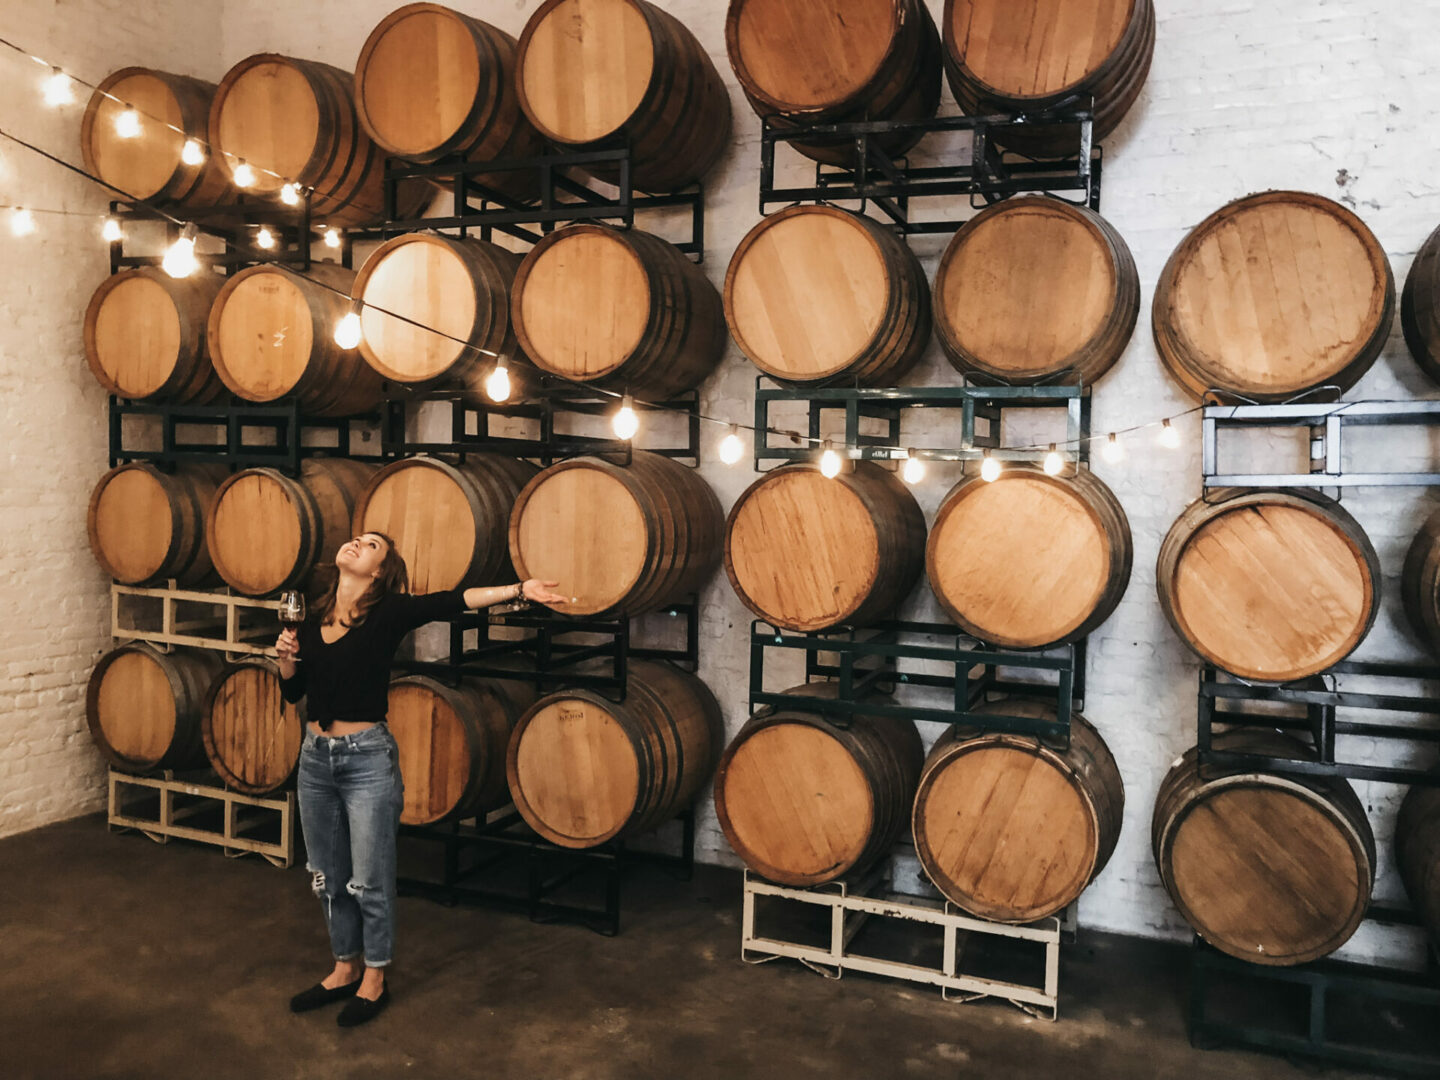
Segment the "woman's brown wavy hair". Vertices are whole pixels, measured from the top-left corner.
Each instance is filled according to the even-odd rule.
[[[377,575],[356,603],[354,620],[350,622],[340,621],[346,628],[360,625],[377,604],[391,594],[405,594],[409,592],[407,567],[392,538],[378,531],[369,530],[361,534],[379,537],[386,543],[386,552]],[[323,625],[334,612],[340,575],[337,567],[333,563],[327,566],[317,566],[312,576],[312,610],[317,621]]]

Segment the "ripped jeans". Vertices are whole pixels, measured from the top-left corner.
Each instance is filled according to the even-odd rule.
[[[364,957],[365,967],[384,967],[391,962],[394,937],[396,889],[396,842],[404,792],[395,740],[384,723],[354,734],[340,737],[316,736],[307,728],[302,742],[297,785],[300,814],[313,890],[323,903],[333,954],[339,961]]]

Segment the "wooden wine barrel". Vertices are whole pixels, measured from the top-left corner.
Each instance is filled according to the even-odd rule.
[[[400,822],[415,825],[462,819],[485,814],[510,802],[505,771],[507,745],[518,717],[537,697],[529,687],[513,681],[469,680],[454,688],[426,676],[411,676],[392,681],[389,691],[389,726],[399,749],[401,774],[404,781],[404,803]]]
[[[635,449],[630,466],[619,466],[597,457],[574,458],[549,467],[532,479],[518,495],[510,517],[509,546],[515,574],[521,579],[555,580],[575,600],[562,608],[567,614],[642,613],[672,603],[697,590],[708,579],[720,556],[724,517],[717,496],[697,472],[659,455]]]
[[[203,699],[207,689],[224,665],[217,653],[206,650],[179,650],[164,654],[146,644],[126,644],[101,657],[89,680],[86,697],[86,720],[96,746],[114,768],[130,772],[145,772],[159,768],[180,769],[204,766],[205,760],[200,732]]]
[[[946,75],[961,110],[969,115],[1008,114],[1037,114],[1093,100],[1093,141],[1097,143],[1113,132],[1138,97],[1150,69],[1155,44],[1156,16],[1151,0],[946,0],[943,24]],[[1041,158],[1074,155],[1079,147],[1074,125],[1038,125],[997,129],[996,136],[1013,149]]]
[[[912,493],[892,473],[872,462],[863,461],[829,480],[812,463],[796,463],[772,471],[750,486],[736,501],[726,522],[725,569],[738,597],[748,609],[778,627],[807,632],[844,624],[863,625],[892,613],[911,591],[924,565],[925,519]]]
[[[192,77],[138,67],[125,67],[107,76],[92,94],[81,122],[81,153],[87,171],[135,199],[187,209],[207,208],[234,203],[238,193],[214,155],[207,153],[198,165],[185,164],[181,155],[187,138],[206,142],[209,112],[216,89],[214,84]],[[124,138],[116,131],[116,120],[128,104],[140,113],[140,134]]]
[[[492,585],[516,581],[509,550],[509,523],[519,491],[540,471],[527,461],[476,452],[457,465],[429,457],[404,458],[378,471],[355,500],[354,534],[376,531],[391,537],[406,563],[411,590],[419,594],[470,586]]]
[[[1411,354],[1422,371],[1434,381],[1440,382],[1440,228],[1436,228],[1420,247],[1408,272],[1401,297],[1400,319],[1405,341]]]
[[[952,726],[934,743],[922,769],[913,810],[912,829],[918,858],[933,884],[956,905],[979,917],[1006,923],[1026,923],[1057,913],[1073,902],[1104,868],[1115,847],[1123,819],[1124,789],[1118,766],[1099,732],[1080,715],[1072,712],[1069,748],[1055,747],[1036,737]],[[1057,713],[1052,703],[1012,699],[983,706],[981,711],[1054,720]]]
[[[822,0],[730,0],[726,24],[726,44],[731,66],[755,113],[776,123],[829,124],[869,120],[905,121],[933,118],[940,98],[942,51],[938,32],[923,0],[849,0],[841,4]],[[834,139],[790,144],[801,153],[822,162],[847,166],[855,160],[853,139]],[[920,134],[880,136],[873,142],[893,157],[904,154],[919,141]]]
[[[294,394],[304,412],[316,416],[348,416],[374,409],[382,398],[381,376],[365,363],[358,349],[343,349],[334,341],[335,326],[349,310],[349,297],[355,274],[337,265],[313,264],[305,277],[274,265],[252,266],[228,277],[212,305],[208,325],[208,347],[216,372],[232,392],[249,401],[266,402]]]
[[[1152,310],[1153,335],[1162,360],[1174,378],[1197,397],[1214,388],[1260,402],[1282,401],[1310,389],[1329,386],[1341,391],[1351,388],[1372,365],[1388,336],[1395,308],[1394,282],[1385,253],[1372,233],[1350,209],[1322,197],[1300,192],[1274,191],[1235,200],[1203,220],[1172,253],[1157,283]]]
[[[92,552],[103,570],[116,581],[129,585],[161,584],[173,578],[180,586],[193,586],[217,580],[206,542],[205,522],[219,486],[227,476],[223,465],[177,465],[172,472],[163,472],[149,463],[133,462],[108,471],[93,490],[88,509],[87,528]]]
[[[235,473],[219,487],[206,521],[206,539],[216,570],[229,586],[245,596],[262,596],[300,585],[315,565],[331,563],[341,544],[350,539],[356,501],[375,470],[373,466],[341,458],[306,458],[298,481],[275,469],[257,468]]]
[[[217,275],[199,272],[178,280],[151,266],[125,270],[106,279],[91,297],[84,320],[85,357],[98,383],[119,398],[206,405],[220,398],[226,390],[216,373],[206,348],[207,324],[211,307],[223,281]]]
[[[724,311],[731,335],[741,350],[762,371],[786,382],[815,385],[842,380],[868,386],[892,386],[915,365],[929,342],[931,327],[929,289],[924,271],[910,247],[893,232],[869,218],[827,205],[793,206],[763,219],[740,243],[730,263],[724,287]]]
[[[702,271],[671,244],[647,233],[593,224],[578,224],[554,231],[535,245],[522,261],[512,285],[512,320],[523,352],[537,367],[566,379],[661,398],[698,386],[717,364],[727,343],[723,307],[719,294]]]
[[[1436,512],[1426,519],[1408,549],[1403,566],[1401,584],[1403,609],[1411,627],[1433,653],[1440,656],[1440,512]]]
[[[646,191],[673,191],[699,180],[718,162],[729,142],[731,116],[728,94],[707,53],[680,20],[644,0],[545,0],[530,18],[519,39],[516,82],[521,106],[536,129],[552,142],[582,150],[613,146],[629,141],[632,185]],[[618,181],[617,171],[598,167],[587,170],[612,184]]]
[[[361,51],[353,80],[356,113],[367,134],[384,151],[411,161],[427,163],[456,155],[472,161],[530,158],[543,151],[543,141],[522,112],[515,87],[516,41],[512,36],[480,20],[436,3],[410,3],[390,13],[372,30]],[[528,201],[539,195],[536,169],[479,174],[470,179],[518,200]]]
[[[1374,883],[1375,842],[1362,805],[1345,779],[1315,776],[1280,776],[1236,766],[1199,766],[1196,747],[1175,762],[1159,788],[1152,824],[1153,855],[1163,883],[1185,920],[1216,949],[1252,963],[1275,966],[1298,965],[1333,952],[1348,940],[1364,917]],[[1278,732],[1247,730],[1213,736],[1215,750],[1304,758],[1306,745]]]
[[[1011,197],[981,212],[959,229],[941,257],[933,289],[937,335],[952,366],[976,382],[1028,384],[1064,376],[1066,381],[1095,382],[1119,360],[1133,333],[1140,305],[1140,288],[1134,259],[1120,234],[1095,212],[1047,196]]]
[[[276,195],[287,180],[312,190],[309,195],[312,219],[338,227],[376,223],[385,216],[383,177],[385,154],[360,127],[354,107],[352,74],[327,64],[267,53],[249,56],[231,68],[217,88],[209,115],[209,142],[230,181],[242,160],[256,171],[250,192]],[[417,218],[434,191],[425,181],[411,179],[397,182],[396,217]]]
[[[1317,492],[1300,489],[1271,490],[1219,489],[1192,503],[1172,527],[1161,546],[1155,577],[1161,606],[1180,638],[1199,656],[1226,671],[1251,681],[1288,682],[1321,672],[1344,659],[1368,633],[1378,610],[1381,579],[1376,552],[1360,526],[1337,502]]]
[[[973,475],[959,482],[941,502],[926,546],[926,570],[932,590],[944,611],[969,634],[987,642],[1008,648],[1041,648],[1077,640],[1096,630],[1116,608],[1128,584],[1134,551],[1125,511],[1111,490],[1088,470],[1054,477],[1033,466],[1009,466],[994,483]]]
[[[257,657],[228,666],[210,686],[202,708],[201,729],[205,752],[214,770],[228,786],[249,795],[262,795],[288,785],[297,770],[303,735],[302,722],[296,706],[285,702],[281,696],[279,669],[272,659]]]
[[[372,253],[353,282],[353,295],[362,300],[360,353],[374,370],[388,380],[414,386],[446,385],[464,388],[478,395],[499,354],[513,369],[526,364],[517,346],[510,308],[511,289],[521,256],[484,241],[412,232],[392,238]]]
[[[1440,947],[1440,789],[1416,785],[1410,788],[1402,802],[1396,825],[1395,838],[1395,855],[1401,878],[1412,905],[1434,944]]]
[[[925,752],[912,720],[855,715],[845,728],[834,726],[816,712],[766,707],[749,720],[722,754],[715,778],[714,797],[719,822],[731,847],[754,870],[776,883],[807,887],[860,873],[888,853],[906,826]],[[793,688],[784,693],[835,698],[837,684],[822,683]]]
[[[538,834],[561,847],[584,848],[654,829],[687,808],[714,770],[724,734],[720,708],[709,688],[696,677],[659,662],[630,660],[626,701],[617,704],[590,690],[567,690],[542,698],[519,718],[508,746],[506,775],[515,807]]]

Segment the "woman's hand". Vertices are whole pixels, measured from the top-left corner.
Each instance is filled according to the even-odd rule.
[[[567,597],[553,591],[560,583],[556,581],[545,581],[538,579],[528,579],[522,583],[521,588],[522,596],[529,601],[553,606],[566,604],[574,601],[573,597]]]
[[[286,629],[278,637],[275,644],[278,666],[283,678],[289,679],[294,677],[296,673],[296,661],[299,657],[299,644],[297,631]]]

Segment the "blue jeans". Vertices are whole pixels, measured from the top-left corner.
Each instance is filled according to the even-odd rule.
[[[384,723],[355,734],[335,737],[316,736],[307,727],[301,748],[297,787],[300,814],[313,890],[323,903],[333,954],[339,961],[364,957],[365,967],[384,967],[392,961],[396,895],[396,843],[404,793],[396,742]]]

